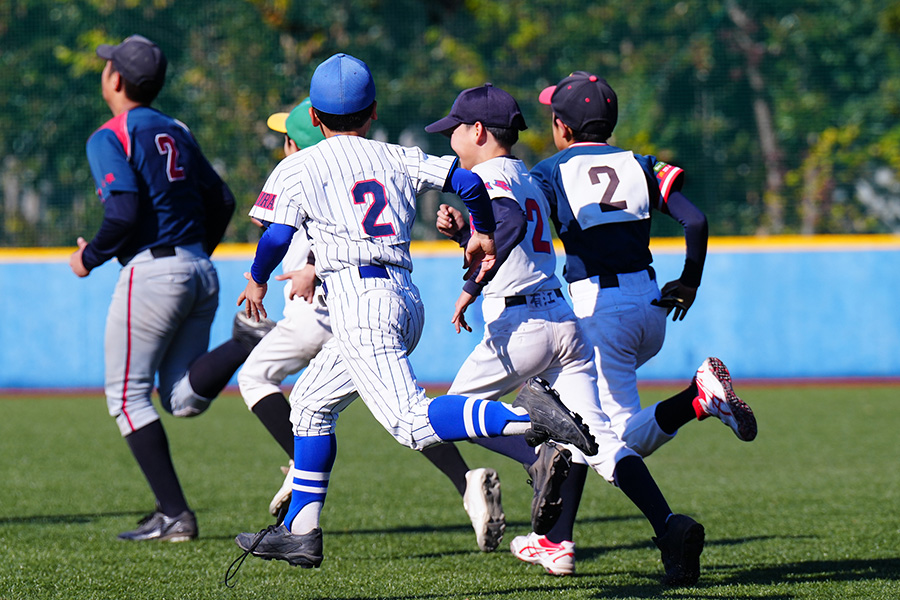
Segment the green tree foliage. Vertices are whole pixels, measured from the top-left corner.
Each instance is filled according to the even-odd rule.
[[[289,108],[306,94],[314,65],[339,50],[365,58],[375,73],[379,101],[376,137],[419,145],[435,153],[451,152],[446,139],[423,133],[422,126],[446,113],[459,90],[491,81],[517,96],[529,125],[515,151],[530,164],[552,153],[548,108],[537,103],[538,92],[574,70],[590,70],[607,78],[620,96],[620,118],[612,143],[676,163],[687,170],[685,193],[709,214],[712,234],[879,232],[900,230],[900,1],[867,0],[798,0],[778,3],[743,0],[652,2],[645,0],[453,0],[439,4],[425,0],[233,0],[205,3],[194,0],[71,0],[15,0],[0,4],[0,195],[0,245],[71,245],[76,235],[94,233],[102,214],[84,156],[85,139],[111,115],[99,95],[100,60],[93,52],[98,43],[114,43],[135,32],[158,41],[170,58],[169,78],[156,106],[186,122],[238,197],[239,209],[227,236],[230,241],[254,241],[258,231],[243,217],[280,153],[280,140],[264,127],[267,114]],[[678,234],[679,226],[661,218],[656,225],[659,234]]]

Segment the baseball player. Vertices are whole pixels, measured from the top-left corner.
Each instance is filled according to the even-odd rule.
[[[490,196],[497,226],[495,236],[498,256],[506,259],[480,282],[469,278],[456,304],[465,308],[482,292],[485,336],[460,369],[448,393],[496,399],[512,392],[530,377],[538,376],[550,383],[570,409],[582,415],[597,440],[599,452],[588,459],[575,450],[576,459],[589,465],[608,481],[618,486],[647,517],[658,537],[664,538],[676,529],[693,528],[695,535],[682,539],[676,553],[678,560],[666,562],[666,578],[673,583],[681,583],[699,568],[699,555],[703,540],[703,528],[687,515],[673,515],[642,459],[613,432],[599,402],[596,371],[592,349],[573,312],[563,298],[555,271],[556,261],[549,228],[549,205],[522,162],[512,155],[511,149],[526,126],[516,101],[506,92],[489,84],[461,92],[447,116],[426,127],[426,131],[447,134],[463,168],[471,169],[482,178]],[[470,232],[459,210],[442,204],[437,219],[438,230],[465,246]],[[546,567],[556,574],[574,573],[574,553],[561,552]],[[515,438],[504,438],[489,446],[514,458],[528,453],[522,449],[510,451],[503,447],[525,443]],[[524,548],[525,537],[517,537],[510,546],[515,555],[532,557]],[[524,235],[515,236],[519,222],[528,224]],[[530,468],[535,462],[533,455],[524,461]],[[470,331],[462,317],[460,325]]]
[[[312,124],[321,128],[326,140],[285,158],[270,175],[250,215],[271,224],[260,240],[247,286],[238,300],[251,316],[264,315],[265,282],[297,228],[304,227],[312,241],[318,275],[322,279],[334,334],[298,379],[290,396],[295,439],[292,500],[283,523],[254,534],[239,534],[235,541],[244,551],[266,559],[277,559],[308,568],[320,566],[323,556],[319,519],[336,453],[335,422],[341,410],[360,396],[375,417],[399,443],[418,450],[441,442],[502,435],[526,435],[533,445],[551,439],[576,445],[588,455],[596,454],[596,444],[584,424],[536,381],[522,389],[513,405],[452,394],[429,399],[416,380],[408,358],[421,336],[424,312],[417,288],[412,282],[409,246],[417,193],[429,188],[456,192],[470,209],[474,229],[466,254],[465,266],[482,274],[494,266],[497,258],[492,236],[495,226],[486,189],[478,176],[458,166],[453,158],[430,156],[419,150],[365,139],[376,115],[375,86],[367,64],[351,56],[338,53],[315,68],[310,90]],[[453,316],[454,323],[463,317],[458,309]]]
[[[105,213],[100,229],[89,243],[80,237],[69,262],[75,275],[86,278],[93,269],[115,256],[122,266],[107,316],[105,339],[105,391],[109,409],[156,497],[156,509],[133,530],[119,534],[120,539],[184,541],[198,537],[197,522],[185,499],[170,456],[166,435],[151,399],[155,377],[163,409],[178,417],[192,417],[205,411],[270,325],[237,317],[231,340],[207,353],[210,329],[218,304],[219,279],[208,256],[219,243],[235,207],[232,194],[207,161],[186,125],[150,107],[163,85],[168,61],[159,47],[146,38],[135,34],[116,46],[100,45],[95,53],[107,61],[101,76],[102,96],[114,116],[90,136],[87,145],[87,157]]]
[[[605,80],[594,75],[580,70],[540,93],[540,103],[552,105],[552,133],[558,153],[538,164],[530,171],[549,201],[550,216],[566,251],[565,277],[576,314],[592,344],[599,377],[600,402],[614,431],[637,453],[645,457],[676,434],[677,430],[689,421],[714,416],[730,426],[739,439],[751,442],[758,430],[753,412],[732,390],[730,373],[720,359],[710,357],[703,362],[688,388],[673,397],[642,410],[637,385],[636,370],[659,351],[664,340],[666,316],[674,310],[673,319],[683,319],[694,300],[705,260],[708,235],[706,217],[680,191],[682,170],[647,156],[641,156],[606,143],[617,121],[617,97]],[[545,565],[567,547],[573,554],[572,529],[585,478],[574,464],[568,480],[560,489],[564,510],[561,518],[546,536],[535,533],[513,541],[522,559]],[[651,210],[668,215],[684,225],[687,255],[682,276],[658,289],[649,248]],[[654,540],[662,552],[665,565],[677,561],[678,544],[700,541],[697,551],[702,550],[702,528],[689,524]],[[695,583],[698,572],[691,567],[681,578],[681,583]]]
[[[284,316],[253,350],[238,374],[238,383],[244,401],[288,455],[289,463],[284,482],[269,504],[269,511],[280,523],[289,504],[293,486],[293,435],[290,420],[290,405],[279,387],[287,376],[304,369],[332,335],[330,319],[315,272],[314,264],[310,263],[310,242],[304,230],[299,229],[294,235],[282,262],[283,274],[275,278],[286,282]],[[499,480],[495,470],[487,468],[470,469],[453,444],[439,444],[425,449],[421,452],[449,478],[463,499],[463,503],[475,530],[479,547],[485,552],[497,548],[505,523],[499,492]],[[306,98],[288,113],[275,113],[268,118],[267,124],[270,129],[284,134],[284,152],[288,157],[303,148],[313,146],[324,138],[319,128],[313,126],[309,115],[310,101]]]

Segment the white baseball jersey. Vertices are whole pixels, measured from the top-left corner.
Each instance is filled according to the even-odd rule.
[[[409,247],[415,214],[415,201],[418,194],[428,189],[442,190],[455,158],[429,156],[419,149],[384,143],[352,135],[337,135],[285,158],[270,175],[250,215],[261,220],[306,228],[315,250],[317,271],[322,278],[347,267],[373,264],[398,266],[408,270],[412,269]]]
[[[542,191],[536,186],[522,160],[499,156],[479,164],[471,169],[483,180],[491,198],[509,197],[517,201],[526,216],[527,228],[525,239],[513,249],[504,263],[483,291],[484,297],[502,297],[532,294],[536,292],[559,289],[561,285],[555,274],[556,258],[552,242],[549,218],[549,205]]]
[[[555,274],[555,256],[549,231],[549,207],[543,192],[537,187],[521,160],[498,156],[471,169],[482,178],[492,198],[513,197],[525,211],[528,224],[525,237],[500,267],[492,280],[484,289],[482,307],[486,325],[483,339],[463,364],[448,393],[496,400],[516,390],[531,377],[542,376],[558,391],[564,404],[581,415],[595,437],[599,448],[597,455],[587,458],[571,447],[575,461],[588,464],[608,481],[612,481],[616,463],[626,456],[635,455],[613,431],[600,405],[593,351],[571,308],[559,292],[560,283]],[[525,443],[515,438],[492,439],[489,448],[516,457],[515,445]],[[510,304],[507,299],[514,296],[518,302]]]

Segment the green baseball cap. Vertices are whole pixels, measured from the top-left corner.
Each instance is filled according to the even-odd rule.
[[[276,132],[285,133],[301,148],[311,146],[325,138],[319,128],[312,126],[309,114],[309,109],[311,105],[310,99],[307,97],[289,113],[282,112],[273,114],[267,118],[267,126]]]

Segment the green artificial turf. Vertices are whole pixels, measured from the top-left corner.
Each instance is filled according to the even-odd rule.
[[[283,477],[278,467],[287,459],[234,393],[224,394],[207,413],[193,420],[164,419],[177,469],[200,526],[199,540],[183,544],[121,542],[115,537],[152,509],[152,495],[99,397],[15,397],[0,399],[0,600],[93,598],[203,599],[522,598],[721,598],[740,599],[839,598],[894,599],[900,597],[900,480],[897,467],[898,387],[897,386],[750,387],[737,390],[757,412],[760,433],[756,441],[744,444],[715,419],[691,424],[646,462],[674,510],[690,514],[707,527],[700,582],[694,588],[666,589],[659,584],[663,569],[647,522],[619,491],[590,473],[576,528],[577,575],[558,579],[509,555],[508,541],[529,531],[530,491],[523,468],[509,460],[467,443],[459,445],[470,466],[492,466],[499,471],[508,526],[502,547],[490,555],[479,552],[460,498],[450,482],[424,458],[394,442],[358,401],[340,417],[339,452],[323,516],[325,559],[320,569],[306,570],[248,557],[230,589],[222,584],[226,568],[240,553],[232,538],[241,531],[257,531],[270,523],[267,504]],[[677,390],[656,388],[643,390],[647,404]]]

